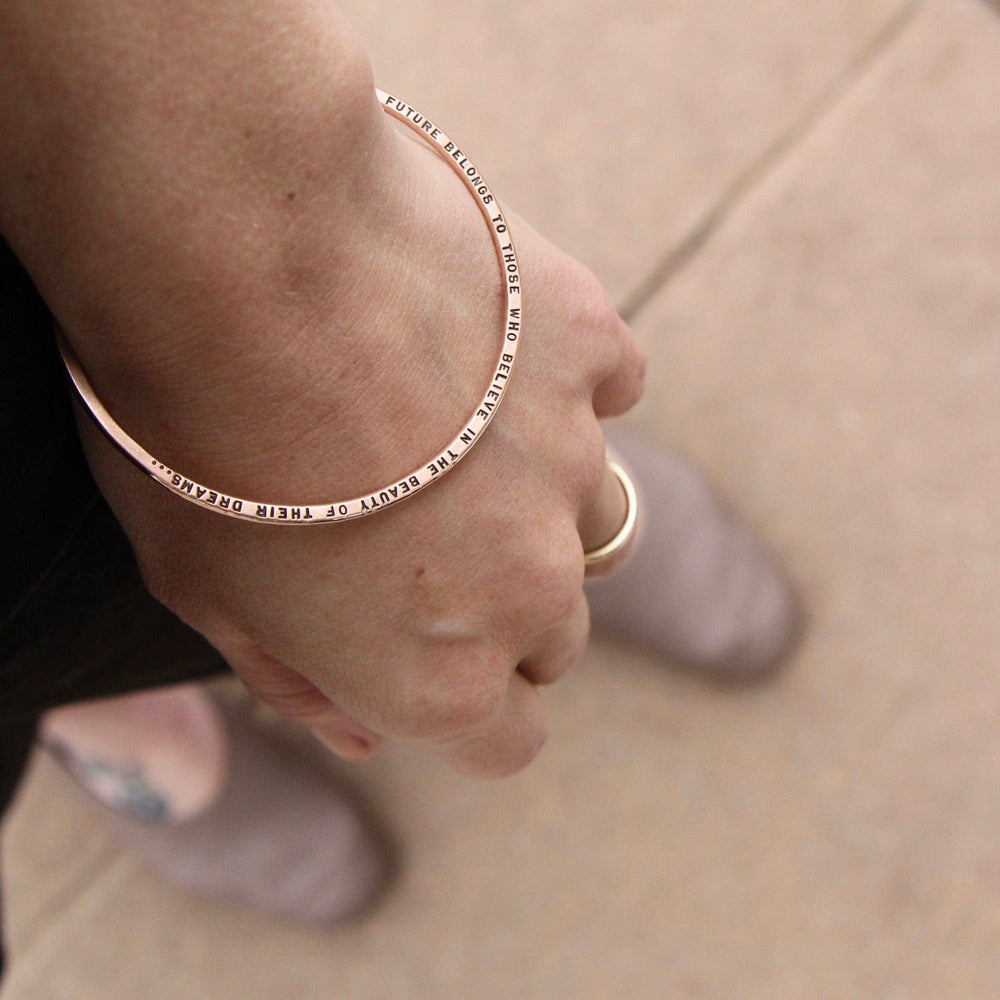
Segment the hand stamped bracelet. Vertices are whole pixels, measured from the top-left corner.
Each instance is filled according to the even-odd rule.
[[[480,438],[502,400],[516,358],[521,332],[521,285],[518,261],[508,226],[497,201],[468,157],[438,126],[404,102],[377,89],[376,93],[384,111],[426,140],[464,181],[488,224],[498,258],[504,290],[506,311],[500,353],[484,396],[454,439],[412,472],[354,499],[312,505],[266,502],[237,497],[199,483],[154,457],[124,431],[98,399],[78,360],[61,332],[58,337],[60,351],[78,397],[105,435],[130,460],[155,481],[183,499],[221,514],[252,521],[298,525],[336,522],[361,517],[391,505],[426,487],[452,468]]]

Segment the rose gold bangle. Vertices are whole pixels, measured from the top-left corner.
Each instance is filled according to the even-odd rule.
[[[486,219],[496,251],[505,295],[505,315],[500,352],[486,392],[457,435],[443,449],[420,464],[415,470],[359,497],[309,505],[247,499],[201,484],[149,453],[117,423],[97,397],[71,347],[59,331],[57,340],[73,385],[83,405],[106,436],[130,460],[155,481],[183,499],[220,514],[252,521],[293,525],[328,523],[363,517],[405,499],[439,479],[467,454],[491,421],[504,396],[520,344],[522,317],[520,268],[507,223],[500,206],[469,157],[438,126],[400,99],[379,90],[375,91],[383,110],[428,142],[462,179]]]

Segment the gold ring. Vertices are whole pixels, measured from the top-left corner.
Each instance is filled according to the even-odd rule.
[[[618,479],[623,489],[626,499],[626,512],[624,522],[619,530],[609,541],[598,547],[584,553],[586,567],[591,567],[608,560],[620,553],[629,543],[636,530],[638,510],[636,490],[630,477],[618,463],[608,459],[606,463],[608,468]]]

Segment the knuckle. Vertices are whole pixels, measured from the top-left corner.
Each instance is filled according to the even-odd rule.
[[[538,755],[548,738],[549,732],[547,724],[543,722],[538,724],[530,737],[508,747],[502,755],[494,756],[476,771],[479,777],[493,779],[507,778],[516,774],[531,764]]]
[[[616,309],[600,281],[583,263],[563,254],[560,259],[562,265],[556,269],[551,278],[552,291],[561,303],[565,318],[574,330],[590,338],[604,337],[620,328],[621,322]]]
[[[558,470],[559,483],[566,497],[576,503],[592,495],[599,486],[604,473],[606,452],[604,435],[591,405],[589,401],[575,406],[567,415],[559,437],[559,447],[550,460],[553,468]]]
[[[576,322],[580,329],[586,332],[590,338],[598,338],[615,345],[620,351],[619,338],[608,334],[617,334],[621,321],[614,305],[601,284],[588,272],[585,279],[580,282],[576,300]]]
[[[480,727],[495,715],[504,698],[512,671],[511,665],[498,653],[490,652],[464,658],[455,666],[441,670],[435,682],[429,685],[411,708],[415,735],[438,739],[458,736]]]
[[[624,409],[630,409],[638,403],[644,394],[647,365],[647,356],[645,350],[633,336],[629,348],[629,377],[625,384],[624,391]]]
[[[577,325],[591,351],[594,377],[599,382],[615,373],[628,372],[630,385],[641,395],[642,373],[644,369],[644,357],[635,340],[620,317],[615,306],[601,285],[594,279],[587,283],[577,302]]]
[[[638,401],[642,393],[642,352],[602,284],[582,263],[563,255],[549,277],[550,301],[556,302],[567,333],[572,336],[572,350],[578,366],[574,368],[592,392],[611,376],[627,374],[629,384],[628,391],[634,401]]]
[[[583,489],[583,496],[590,497],[595,495],[601,487],[606,471],[606,445],[602,434],[598,433],[585,443],[581,449],[578,471]]]
[[[561,530],[553,531],[546,544],[526,570],[522,601],[528,612],[528,626],[537,629],[546,629],[562,623],[572,615],[582,589],[584,565],[581,543],[575,525],[569,525]]]
[[[565,645],[561,651],[557,662],[552,665],[552,681],[558,680],[574,668],[583,655],[587,647],[589,638],[589,625],[577,631],[567,637]]]

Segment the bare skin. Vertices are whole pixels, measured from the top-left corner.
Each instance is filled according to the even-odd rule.
[[[421,145],[402,137],[376,106],[368,60],[335,11],[307,4],[78,1],[56,14],[13,0],[0,11],[0,229],[29,269],[110,411],[147,448],[194,476],[237,494],[316,502],[387,482],[449,438],[480,394],[499,345],[500,277],[482,218],[456,177]],[[582,552],[615,533],[623,500],[606,479],[598,418],[623,413],[642,393],[643,354],[592,276],[511,215],[524,280],[527,332],[507,399],[484,440],[448,478],[399,507],[361,523],[298,530],[242,524],[190,507],[141,478],[84,423],[92,469],[131,539],[151,592],[212,641],[260,698],[308,725],[338,754],[362,758],[387,737],[413,741],[477,776],[511,774],[535,757],[547,733],[540,687],[561,677],[585,648],[588,625]]]
[[[146,822],[177,823],[199,815],[217,799],[225,776],[227,760],[226,738],[219,716],[207,694],[194,684],[71,705],[48,712],[41,722],[39,737],[81,784],[106,805]]]

